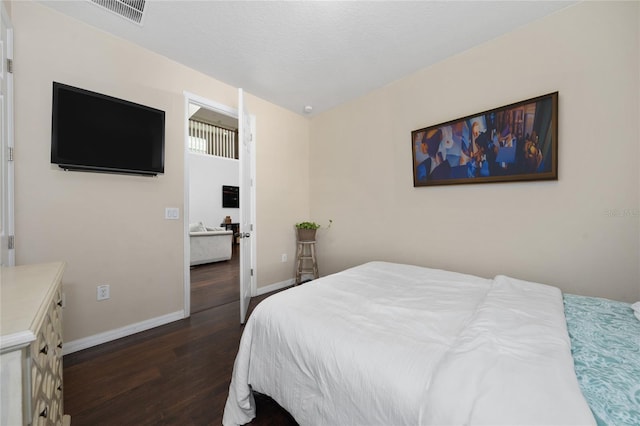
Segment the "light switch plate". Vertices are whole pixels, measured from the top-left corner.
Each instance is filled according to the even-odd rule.
[[[179,218],[179,208],[168,207],[166,208],[165,209],[165,219],[170,220],[178,220]]]

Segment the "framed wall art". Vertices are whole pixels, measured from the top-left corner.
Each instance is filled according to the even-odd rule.
[[[549,94],[435,125],[412,131],[411,135],[414,187],[457,184],[544,180],[557,180],[558,126],[558,91]]]

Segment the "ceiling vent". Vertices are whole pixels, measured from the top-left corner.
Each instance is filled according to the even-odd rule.
[[[145,0],[89,0],[93,3],[122,17],[132,22],[142,25],[145,6],[147,1]]]

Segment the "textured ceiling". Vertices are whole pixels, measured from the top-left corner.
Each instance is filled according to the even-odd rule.
[[[313,107],[312,115],[329,109],[472,47],[478,45],[574,3],[570,1],[372,1],[190,1],[184,0],[148,1],[142,25],[132,23],[87,1],[43,1],[43,4],[100,29],[137,44],[273,103],[301,114],[307,104]]]

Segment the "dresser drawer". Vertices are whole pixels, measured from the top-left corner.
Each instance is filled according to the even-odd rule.
[[[2,293],[0,300],[0,324],[2,324],[2,339],[0,339],[0,360],[3,366],[0,370],[2,414],[0,418],[0,426],[33,425],[64,425],[70,422],[69,416],[63,416],[62,317],[62,291],[61,282],[65,264],[61,262],[26,265],[11,267],[1,267],[0,289]]]
[[[38,332],[36,340],[31,346],[31,393],[32,409],[31,416],[33,425],[58,425],[62,423],[63,410],[62,399],[62,360],[61,291],[58,285]]]

